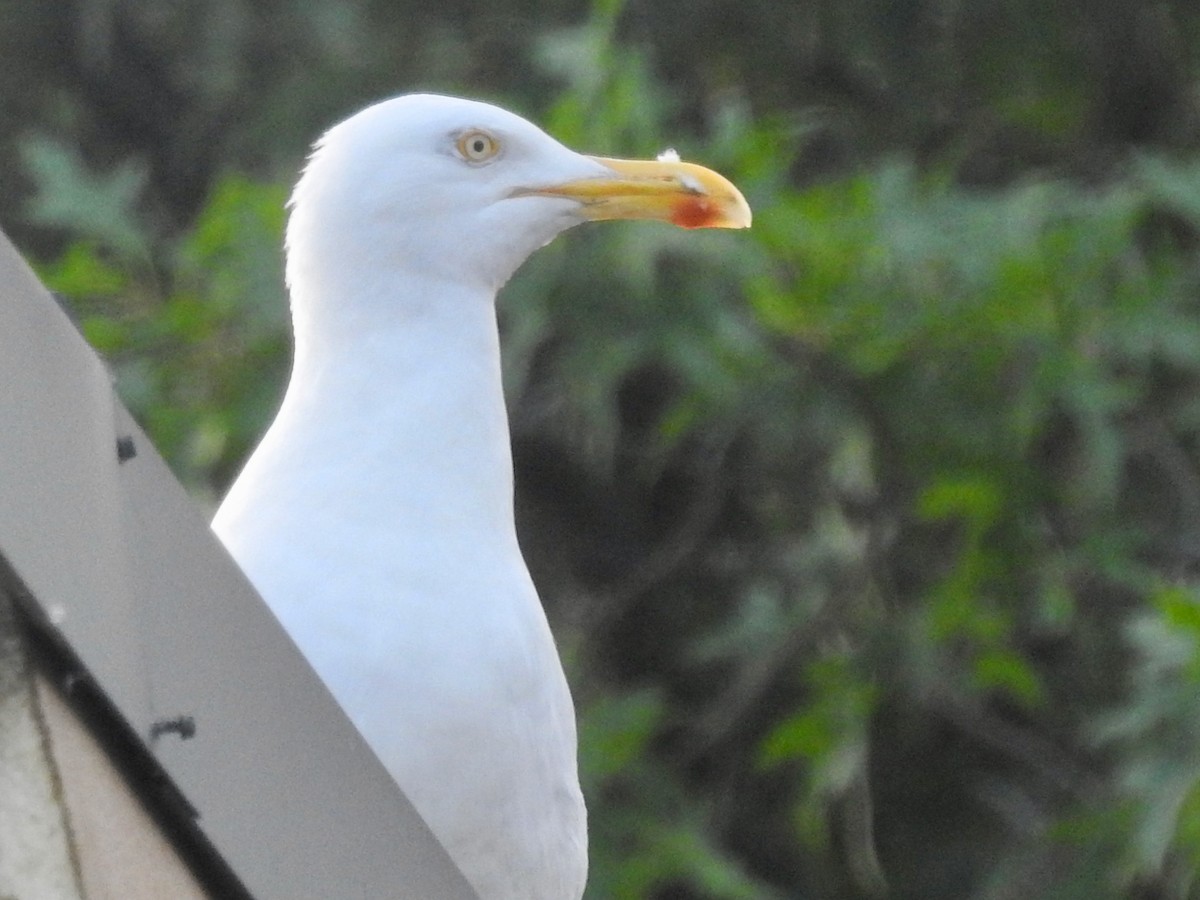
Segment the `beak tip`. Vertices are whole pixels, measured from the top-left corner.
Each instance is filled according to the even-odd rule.
[[[684,227],[703,228],[747,229],[751,226],[753,217],[751,209],[742,192],[729,180],[715,172],[691,166],[693,173],[703,173],[694,180],[704,185],[704,193],[700,195],[687,195],[676,205],[673,223]]]
[[[753,214],[750,206],[743,196],[739,193],[736,204],[731,217],[731,227],[738,229],[749,229],[752,225]]]
[[[753,216],[751,208],[740,191],[730,185],[731,195],[722,202],[723,209],[719,218],[710,226],[738,230],[751,228]]]

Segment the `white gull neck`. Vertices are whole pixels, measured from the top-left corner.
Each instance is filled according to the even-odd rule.
[[[309,464],[345,474],[336,479],[368,509],[467,537],[515,542],[511,448],[501,375],[500,351],[493,296],[487,290],[408,276],[401,282],[359,284],[352,298],[343,293],[335,308],[306,308],[304,297],[295,297],[296,356],[292,378],[275,427],[302,433]],[[360,484],[346,485],[345,478],[359,478]]]
[[[296,347],[292,378],[276,419],[219,510],[214,526],[233,550],[281,543],[277,537],[304,526],[280,519],[302,512],[314,520],[369,534],[399,536],[415,555],[426,540],[443,554],[470,548],[469,559],[519,559],[513,515],[513,470],[493,295],[461,284],[408,277],[345,285],[342,291],[322,282],[321,305],[307,304],[308,296],[294,296]],[[254,561],[241,558],[253,577]]]
[[[560,900],[581,896],[586,869],[586,822],[575,762],[576,738],[571,700],[547,623],[517,546],[512,507],[512,468],[493,298],[489,291],[410,278],[383,293],[325,293],[331,304],[307,310],[296,296],[297,351],[293,375],[280,413],[218,512],[213,526],[367,740],[481,894],[499,900]]]

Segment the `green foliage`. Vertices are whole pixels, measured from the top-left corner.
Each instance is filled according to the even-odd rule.
[[[702,800],[688,797],[677,785],[668,768],[655,758],[651,744],[666,712],[661,695],[650,689],[615,697],[604,697],[588,707],[580,722],[581,776],[591,807],[608,805],[612,812],[592,816],[592,852],[587,897],[642,899],[669,885],[691,884],[705,896],[730,900],[767,900],[775,893],[745,874],[705,831]]]
[[[147,182],[145,168],[134,161],[125,162],[113,171],[102,175],[90,172],[75,151],[50,137],[30,136],[20,147],[22,162],[36,185],[36,193],[28,200],[27,215],[31,222],[39,225],[68,230],[74,235],[101,243],[130,257],[144,255],[148,248],[133,207]]]
[[[765,324],[834,364],[868,401],[876,452],[901,490],[887,519],[900,531],[899,548],[910,551],[923,534],[939,535],[940,547],[919,543],[922,570],[915,585],[893,594],[902,631],[899,700],[933,697],[959,715],[989,715],[998,701],[1024,711],[1018,721],[1071,741],[1054,720],[1057,715],[1116,717],[1126,735],[1136,727],[1173,728],[1194,720],[1194,688],[1173,687],[1163,694],[1163,639],[1135,629],[1135,647],[1148,656],[1142,689],[1124,706],[1122,683],[1097,672],[1065,696],[1051,684],[1074,680],[1035,649],[1049,640],[1075,658],[1114,651],[1095,644],[1095,635],[1118,627],[1127,610],[1158,602],[1159,619],[1186,633],[1196,613],[1190,593],[1160,591],[1148,562],[1164,563],[1180,551],[1163,531],[1163,519],[1179,523],[1193,485],[1177,452],[1196,437],[1188,386],[1196,386],[1200,339],[1195,323],[1196,265],[1175,251],[1181,227],[1194,235],[1200,222],[1188,212],[1200,186],[1200,170],[1159,160],[1142,160],[1121,180],[1099,189],[1045,181],[979,196],[894,166],[790,197],[759,220],[775,264],[754,282],[754,302]],[[1163,880],[1188,885],[1174,856],[1192,859],[1198,736],[1188,726],[1186,735],[1148,753],[1145,742],[1114,764],[1119,796],[1085,793],[1058,807],[1069,817],[1079,805],[1117,803],[1134,813],[1103,820],[1140,850],[1110,860],[1111,884]],[[1175,639],[1174,666],[1196,667],[1198,647]],[[798,720],[811,727],[823,708],[814,704]],[[1026,753],[1014,732],[1009,750],[1016,760]],[[1146,505],[1147,492],[1168,507]],[[1121,842],[1111,831],[1094,839]]]
[[[787,761],[796,762],[802,787],[793,815],[798,837],[822,848],[830,839],[829,809],[831,805],[867,781],[870,748],[869,729],[879,695],[879,688],[870,678],[853,670],[857,660],[844,648],[838,653],[819,657],[805,666],[805,681],[809,691],[806,700],[799,710],[781,721],[761,742],[761,760],[764,765],[775,766]]]
[[[1132,674],[1131,701],[1099,720],[1094,730],[1096,741],[1122,754],[1117,790],[1132,818],[1131,842],[1122,855],[1118,874],[1131,883],[1147,872],[1159,873],[1166,882],[1178,884],[1177,891],[1189,890],[1200,864],[1200,692],[1200,600],[1193,591],[1170,586],[1155,592],[1147,609],[1133,618],[1128,627],[1129,639],[1139,655]]]
[[[139,232],[130,208],[137,198],[139,181],[117,174],[95,176],[69,157],[43,147],[57,167],[42,162],[33,167],[40,189],[32,214],[40,224],[67,225],[66,212],[77,201],[85,212],[60,256],[39,268],[46,285],[70,302],[85,336],[114,366],[119,392],[184,481],[211,500],[213,482],[228,479],[252,445],[275,404],[286,373],[286,328],[281,259],[284,189],[231,175],[218,183],[191,231],[175,242],[154,249],[162,264],[150,263],[150,239]]]

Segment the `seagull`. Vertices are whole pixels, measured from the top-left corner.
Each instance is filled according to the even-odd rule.
[[[667,153],[653,161],[614,160],[580,155],[514,113],[480,102],[425,93],[384,99],[334,126],[317,142],[291,197],[286,237],[286,273],[294,331],[294,367],[278,414],[218,509],[214,530],[482,900],[575,900],[584,890],[587,866],[586,813],[577,775],[575,711],[551,632],[518,545],[514,521],[512,463],[495,306],[496,292],[531,253],[577,222],[648,218],[687,227],[749,227],[752,213],[739,190],[717,173]]]

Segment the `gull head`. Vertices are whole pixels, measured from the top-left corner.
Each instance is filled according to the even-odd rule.
[[[588,220],[656,219],[684,227],[748,227],[752,216],[744,197],[729,181],[709,169],[680,161],[676,153],[665,154],[654,160],[620,160],[588,156],[569,149],[516,114],[482,102],[428,94],[412,94],[376,103],[331,128],[317,143],[291,199],[287,234],[288,278],[295,304],[297,288],[337,272],[349,277],[388,279],[403,275],[498,289],[530,254],[569,227]]]

